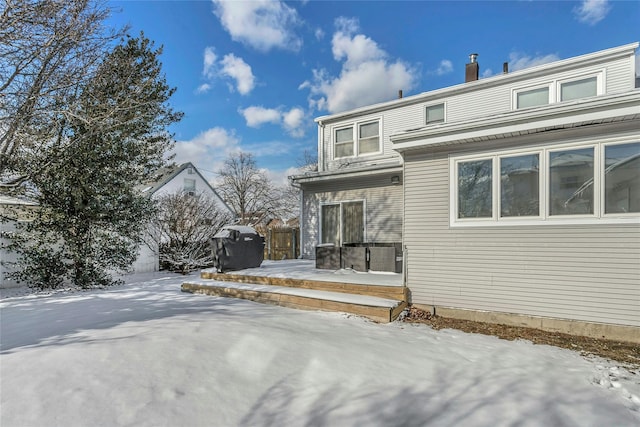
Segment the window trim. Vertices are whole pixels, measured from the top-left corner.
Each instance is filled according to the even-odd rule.
[[[318,218],[319,218],[318,225],[318,236],[317,243],[321,244],[323,233],[323,217],[322,211],[324,206],[339,205],[339,228],[338,232],[339,236],[339,247],[343,246],[343,210],[342,205],[348,203],[361,202],[363,207],[363,242],[367,242],[367,208],[366,199],[344,199],[346,200],[332,201],[322,201],[319,203]]]
[[[640,224],[640,212],[616,213],[605,214],[605,151],[606,147],[640,142],[639,137],[625,136],[626,137],[604,138],[595,140],[561,144],[561,143],[543,145],[535,147],[521,148],[502,151],[495,151],[466,155],[449,155],[449,223],[452,228],[458,227],[509,226],[598,224],[621,223],[629,223]],[[594,148],[593,201],[593,214],[559,215],[550,215],[549,184],[550,153],[590,148]],[[501,194],[500,189],[500,159],[539,153],[539,216],[515,217],[500,217],[500,211]],[[488,218],[458,218],[458,164],[467,161],[483,160],[492,159],[492,216]]]
[[[552,82],[547,82],[539,84],[524,87],[520,87],[512,89],[512,110],[524,110],[532,108],[536,108],[551,104],[554,102],[555,96],[555,88]],[[548,91],[548,100],[547,104],[540,105],[528,107],[518,107],[518,94],[535,90],[547,87]]]
[[[547,81],[538,84],[512,88],[511,93],[512,111],[543,107],[543,105],[528,107],[518,108],[517,101],[517,97],[519,93],[525,92],[546,87],[549,89],[549,101],[547,105],[563,102],[574,102],[583,99],[591,98],[591,96],[564,101],[561,100],[561,90],[562,84],[569,83],[596,77],[596,96],[600,96],[606,93],[606,89],[605,85],[606,79],[606,70],[602,69],[594,71],[580,74],[576,74]]]
[[[556,87],[556,91],[557,97],[556,102],[567,102],[576,101],[579,99],[585,99],[590,98],[594,96],[599,96],[605,94],[604,87],[604,69],[599,71],[590,73],[586,73],[578,76],[574,76],[567,78],[562,79],[558,79],[555,81]],[[575,99],[564,101],[561,98],[562,94],[561,90],[563,84],[576,82],[589,79],[595,77],[596,77],[596,94],[591,96],[577,98]]]
[[[441,102],[426,104],[425,103],[423,111],[424,115],[424,121],[425,125],[429,126],[437,124],[446,123],[447,123],[447,104],[446,100]],[[440,105],[444,106],[443,107],[443,120],[429,122],[427,112],[428,108],[438,106]]]
[[[331,130],[331,136],[332,156],[333,160],[348,159],[348,158],[365,157],[379,155],[383,153],[383,139],[382,130],[383,126],[381,117],[371,118],[354,122],[350,124],[344,124],[333,126]],[[373,123],[378,123],[378,150],[362,154],[360,152],[360,126],[370,124]],[[353,137],[352,141],[353,149],[353,154],[346,156],[336,156],[336,146],[337,142],[336,133],[340,130],[347,129],[351,127]]]

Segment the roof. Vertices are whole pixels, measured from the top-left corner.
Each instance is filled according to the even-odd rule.
[[[391,109],[448,97],[462,93],[475,91],[491,87],[533,78],[550,73],[573,69],[598,61],[606,61],[616,57],[633,56],[640,43],[636,42],[617,47],[536,66],[504,74],[498,75],[427,92],[381,103],[365,106],[355,109],[334,114],[317,117],[315,121],[321,126],[327,122],[342,120],[367,114],[377,113]]]

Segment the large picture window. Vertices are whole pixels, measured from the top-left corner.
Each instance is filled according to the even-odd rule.
[[[321,243],[325,244],[332,243],[337,246],[347,243],[359,243],[364,242],[364,201],[348,201],[321,205]]]
[[[596,142],[564,148],[560,146],[543,147],[526,152],[517,151],[451,158],[451,225],[493,224],[538,223],[542,221],[586,221],[597,220],[636,221],[640,215],[640,142],[617,141],[613,142]]]
[[[334,131],[334,158],[352,157],[356,156],[374,154],[381,151],[380,124],[380,120],[358,123],[349,126],[336,128]]]

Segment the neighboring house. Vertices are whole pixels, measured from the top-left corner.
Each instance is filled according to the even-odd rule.
[[[509,73],[480,79],[476,54],[466,66],[466,83],[316,119],[318,126],[318,172],[291,177],[302,190],[302,257],[312,258],[321,244],[369,243],[402,241],[406,270],[405,279],[413,304],[459,317],[495,320],[577,332],[596,330],[604,336],[612,327],[637,333],[640,323],[640,92],[636,86],[635,53],[639,43],[635,43]]]
[[[233,215],[232,210],[227,206],[215,190],[192,163],[188,162],[182,164],[160,169],[150,181],[140,186],[141,191],[153,199],[156,199],[164,195],[177,193],[183,191],[194,195],[197,193],[204,193],[217,200],[221,211],[226,211]],[[140,253],[132,268],[135,273],[158,271],[159,267],[159,262],[158,249],[155,243],[149,241],[140,246]]]
[[[17,254],[2,247],[10,243],[9,239],[1,237],[5,233],[13,233],[16,229],[16,224],[21,221],[27,221],[29,217],[29,212],[37,207],[37,204],[29,199],[0,195],[0,288],[8,288],[20,286],[19,283],[6,277],[11,270],[10,264],[4,264],[17,261]]]

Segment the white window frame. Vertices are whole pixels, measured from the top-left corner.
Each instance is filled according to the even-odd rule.
[[[568,102],[577,101],[577,99],[566,101],[561,101],[561,88],[562,84],[574,82],[594,77],[598,80],[596,84],[597,92],[595,96],[599,96],[606,93],[606,89],[605,85],[606,79],[606,71],[603,69],[587,73],[577,74],[569,76],[555,79],[528,86],[513,88],[511,92],[512,106],[512,110],[523,110],[531,108],[536,108],[543,107],[543,105],[531,107],[518,108],[517,101],[517,97],[519,93],[525,92],[546,87],[549,89],[549,101],[547,105],[562,102]],[[578,99],[584,99],[589,97],[587,97]]]
[[[321,244],[323,233],[322,227],[323,221],[322,214],[323,206],[339,205],[339,228],[338,232],[339,236],[339,246],[342,246],[343,242],[343,210],[342,205],[348,203],[361,202],[363,205],[363,242],[367,242],[367,208],[366,199],[347,199],[349,200],[329,201],[320,202],[319,207],[318,216],[319,220],[318,227],[319,232],[317,242]]]
[[[577,76],[573,76],[569,78],[561,79],[556,80],[556,91],[557,97],[556,102],[567,102],[576,101],[577,99],[570,100],[566,101],[561,101],[561,88],[563,84],[575,82],[591,78],[596,77],[596,95],[593,96],[599,96],[605,93],[604,82],[604,70],[599,71],[591,73],[587,73]],[[581,99],[585,99],[590,97],[582,97]]]
[[[605,148],[609,146],[633,143],[640,143],[640,137],[620,137],[618,138],[603,138],[598,140],[577,142],[568,144],[552,144],[526,149],[518,149],[458,156],[454,155],[449,157],[449,167],[450,227],[518,226],[537,225],[604,224],[630,223],[640,224],[640,212],[618,213],[605,214],[605,190],[604,186],[605,164]],[[590,147],[594,148],[593,201],[593,214],[559,215],[549,215],[550,206],[549,195],[550,154],[554,152],[576,150]],[[500,217],[501,196],[500,191],[500,158],[506,158],[533,154],[539,154],[539,207],[540,215],[536,217]],[[482,160],[492,159],[492,216],[488,218],[458,218],[458,164],[462,162]]]
[[[332,128],[331,138],[333,159],[335,160],[358,157],[365,157],[378,155],[383,152],[382,118],[373,118],[355,122],[347,125],[337,125]],[[378,125],[378,149],[377,151],[361,154],[360,151],[360,126],[375,123],[376,121]],[[353,149],[353,155],[347,156],[336,156],[336,133],[340,130],[347,129],[352,128],[353,141],[352,139]]]
[[[555,98],[555,86],[552,81],[539,84],[525,87],[516,88],[512,90],[512,110],[524,110],[526,109],[543,107],[544,105],[548,105],[553,103]],[[548,88],[548,100],[547,104],[529,107],[518,107],[518,96],[520,93],[527,92],[544,88]]]
[[[427,125],[433,125],[447,122],[447,103],[445,102],[436,102],[438,103],[433,103],[425,105],[424,108],[424,123]],[[439,121],[436,121],[428,122],[428,117],[427,112],[428,108],[433,107],[439,106],[440,105],[444,106],[443,107],[443,120]]]

